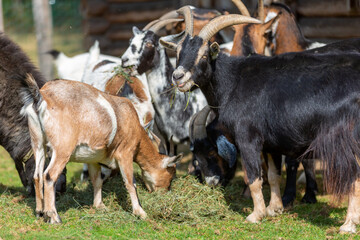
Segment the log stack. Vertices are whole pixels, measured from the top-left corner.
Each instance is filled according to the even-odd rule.
[[[215,8],[232,12],[238,12],[230,0],[123,0],[82,0],[83,27],[85,35],[85,48],[88,49],[93,44],[95,40],[99,40],[100,46],[102,53],[116,56],[120,56],[128,46],[129,39],[132,37],[132,25],[141,28],[151,21],[158,18],[165,13],[187,3],[198,7]],[[311,39],[325,42],[343,38],[360,37],[360,0],[277,0],[277,2],[282,2],[288,4],[296,15],[302,31],[306,37]],[[255,7],[258,0],[243,0],[251,9]]]
[[[340,39],[345,38],[360,37],[360,0],[298,0],[296,6],[296,11],[298,14],[298,20],[305,36],[309,38],[320,39]]]
[[[85,48],[89,49],[96,39],[99,42],[102,53],[116,56],[120,56],[128,46],[129,40],[132,36],[132,27],[135,26],[141,28],[151,21],[158,18],[168,11],[175,9],[178,5],[176,0],[82,0],[81,6],[81,10],[83,17],[83,22],[84,40]]]

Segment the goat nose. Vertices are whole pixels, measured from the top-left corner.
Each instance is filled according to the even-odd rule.
[[[173,80],[176,81],[183,78],[184,76],[185,75],[183,71],[174,71],[173,76]]]
[[[205,177],[205,179],[206,183],[210,186],[215,186],[219,184],[220,180],[220,176],[213,176],[211,177]]]
[[[129,59],[127,57],[123,57],[121,58],[122,62],[122,63],[126,63]]]

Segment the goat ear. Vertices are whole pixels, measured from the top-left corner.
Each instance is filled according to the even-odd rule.
[[[142,33],[141,30],[140,30],[135,26],[133,26],[132,30],[134,35],[138,35]]]
[[[163,160],[163,165],[162,163],[163,168],[172,167],[176,167],[176,164],[182,159],[183,155],[182,153],[176,156],[170,157],[165,157]]]
[[[221,135],[216,139],[216,143],[218,151],[218,153],[224,160],[228,162],[230,168],[234,167],[237,160],[237,150],[234,144],[230,143],[225,136]]]
[[[273,25],[277,23],[279,20],[280,15],[281,17],[282,12],[279,12],[277,15],[265,23],[261,25],[261,28],[263,31],[265,33],[272,30],[273,29],[271,29]]]
[[[210,53],[212,60],[216,59],[220,51],[220,47],[218,43],[217,42],[213,42],[210,46]]]
[[[160,44],[164,46],[164,47],[174,51],[176,51],[177,47],[177,46],[180,41],[184,36],[185,35],[185,31],[182,31],[182,32],[178,34],[165,36],[160,38]]]

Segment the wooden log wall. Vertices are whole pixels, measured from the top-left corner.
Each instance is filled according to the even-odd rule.
[[[144,27],[148,22],[158,18],[167,12],[178,7],[177,1],[173,0],[82,0],[81,7],[83,18],[83,29],[85,37],[84,43],[86,49],[89,49],[96,39],[99,41],[101,50],[102,53],[116,56],[120,56],[128,46],[129,40],[132,36],[132,27],[136,26],[140,28]]]
[[[233,13],[238,13],[231,0],[82,0],[83,25],[85,36],[85,46],[87,50],[92,45],[95,40],[99,40],[102,53],[108,54],[116,56],[120,56],[128,46],[129,39],[132,37],[132,25],[141,28],[151,21],[159,17],[169,11],[184,5],[189,4],[197,7],[210,8],[215,8],[219,10],[226,10]],[[300,27],[307,38],[326,41],[337,39],[356,37],[360,37],[360,0],[265,0],[265,2],[272,1],[285,3],[292,8],[297,17]],[[250,10],[255,10],[258,0],[242,0]]]
[[[309,38],[324,39],[340,39],[356,37],[360,37],[360,0],[298,0],[296,6],[296,10],[298,14],[298,21],[305,36]]]

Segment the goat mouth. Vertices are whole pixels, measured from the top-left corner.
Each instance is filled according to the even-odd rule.
[[[137,67],[134,65],[127,65],[129,66],[124,66],[122,67],[128,71],[130,75],[134,75],[138,74],[137,71]]]
[[[177,84],[177,88],[182,92],[186,92],[190,90],[193,85],[193,81],[190,79],[188,80]]]

